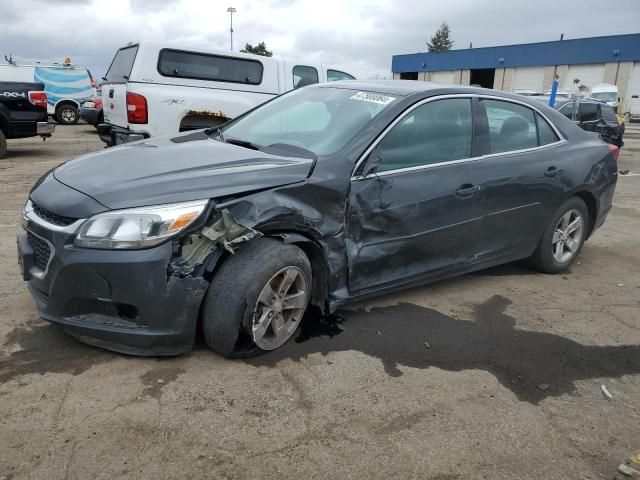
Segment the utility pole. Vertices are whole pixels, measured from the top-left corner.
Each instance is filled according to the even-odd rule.
[[[230,13],[230,37],[231,51],[233,51],[233,31],[234,33],[233,26],[233,15],[237,10],[233,7],[229,7],[226,11]]]

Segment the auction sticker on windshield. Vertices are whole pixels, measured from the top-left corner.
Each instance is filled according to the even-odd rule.
[[[359,92],[349,98],[356,100],[374,103],[384,105],[388,104],[395,100],[395,97],[393,97],[381,94],[368,92],[359,91]]]

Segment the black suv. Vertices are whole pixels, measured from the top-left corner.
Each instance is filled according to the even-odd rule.
[[[603,102],[591,99],[563,99],[556,101],[555,108],[561,113],[585,130],[599,133],[604,141],[622,148],[623,144],[624,125],[619,124],[614,108]]]

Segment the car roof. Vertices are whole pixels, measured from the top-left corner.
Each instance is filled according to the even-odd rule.
[[[406,96],[423,93],[436,92],[439,94],[473,94],[497,96],[531,103],[530,98],[540,98],[533,96],[529,97],[497,90],[454,84],[439,83],[411,80],[342,80],[313,85],[319,88],[341,88],[353,90],[359,90],[391,95],[398,96]],[[531,105],[537,105],[536,102]]]

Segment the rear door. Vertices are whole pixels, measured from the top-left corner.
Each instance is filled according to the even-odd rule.
[[[542,115],[525,104],[494,98],[481,98],[477,104],[476,118],[481,125],[479,138],[485,156],[472,163],[472,183],[480,187],[479,199],[482,218],[481,232],[473,246],[475,260],[480,262],[502,257],[519,257],[530,255],[537,244],[549,213],[555,206],[562,190],[563,157],[559,155],[556,147],[561,144],[561,138]]]
[[[118,50],[105,77],[105,81],[102,88],[103,108],[104,120],[107,123],[123,127],[128,127],[127,112],[127,104],[126,100],[127,84],[138,50],[138,45],[133,45]]]

